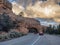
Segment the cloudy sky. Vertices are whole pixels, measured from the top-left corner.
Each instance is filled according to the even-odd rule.
[[[20,4],[24,3],[24,4],[28,3],[26,4],[32,3],[32,4],[36,2],[37,1],[48,1],[46,0],[8,0],[11,2],[15,1]],[[60,2],[60,0],[53,0],[51,1]]]
[[[22,9],[23,11],[25,7],[26,9],[25,13],[26,13],[28,17],[34,17],[47,18],[54,18],[54,20],[57,20],[57,18],[59,22],[60,20],[60,7],[59,3],[60,5],[60,0],[9,0],[13,5],[13,11],[17,14],[19,14]],[[26,15],[25,14],[25,16],[26,16]]]

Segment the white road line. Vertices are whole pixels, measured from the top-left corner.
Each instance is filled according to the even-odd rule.
[[[33,45],[40,39],[40,35],[32,44]]]

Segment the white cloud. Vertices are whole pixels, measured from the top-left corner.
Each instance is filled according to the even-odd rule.
[[[23,6],[18,4],[14,1],[12,4],[12,10],[17,16],[22,10],[23,12],[24,8]]]

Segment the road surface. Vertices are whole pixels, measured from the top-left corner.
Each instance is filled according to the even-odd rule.
[[[36,34],[31,33],[27,35],[22,37],[11,40],[10,41],[0,42],[0,45],[60,45],[60,37],[58,36],[51,35],[45,34],[42,36],[38,36],[40,35]]]

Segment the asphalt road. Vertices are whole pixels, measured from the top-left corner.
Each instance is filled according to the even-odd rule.
[[[37,35],[39,34],[33,34],[31,33],[27,35],[22,37],[11,40],[10,41],[0,42],[0,45],[60,45],[60,37],[58,36],[51,35],[45,34],[42,36]]]

